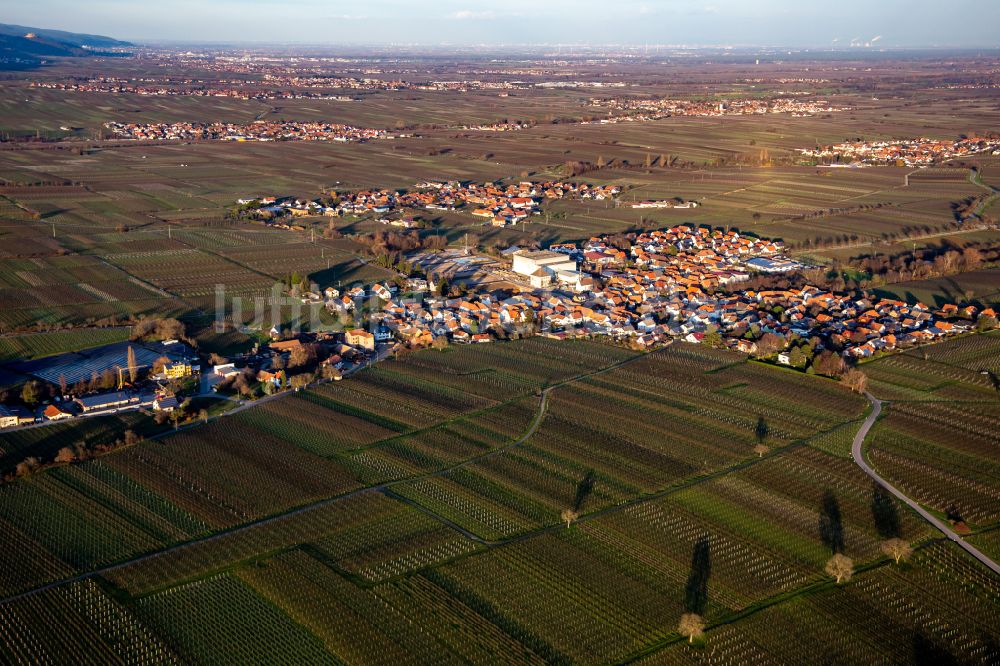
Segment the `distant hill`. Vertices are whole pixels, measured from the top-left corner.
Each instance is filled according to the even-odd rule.
[[[76,33],[6,24],[0,24],[0,69],[23,69],[39,66],[45,58],[60,57],[83,57],[99,55],[123,55],[120,51],[111,52],[107,49],[129,47],[129,43],[104,36]]]

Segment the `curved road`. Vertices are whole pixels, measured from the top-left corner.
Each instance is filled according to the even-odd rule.
[[[947,537],[995,573],[1000,575],[1000,566],[977,548],[967,542],[947,525],[922,507],[918,502],[909,498],[881,477],[866,461],[863,452],[863,445],[868,433],[880,415],[883,402],[865,391],[866,398],[871,402],[873,409],[854,438],[852,449],[852,457],[865,473],[916,512]]]

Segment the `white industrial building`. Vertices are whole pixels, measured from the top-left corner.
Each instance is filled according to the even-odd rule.
[[[573,258],[561,253],[549,251],[541,251],[521,250],[513,253],[513,264],[512,268],[514,272],[527,277],[532,287],[537,288],[545,288],[551,286],[553,282],[566,285],[578,291],[585,290],[587,284],[592,284],[592,280],[577,271],[577,263]]]

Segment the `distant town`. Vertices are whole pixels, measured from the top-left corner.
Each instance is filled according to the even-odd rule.
[[[545,250],[509,248],[499,258],[471,255],[462,251],[419,252],[410,257],[416,277],[343,289],[303,289],[294,284],[290,295],[356,325],[339,333],[296,333],[290,338],[278,329],[271,330],[272,342],[257,356],[243,359],[243,366],[219,362],[202,377],[202,362],[195,351],[181,342],[122,344],[89,352],[84,360],[56,357],[26,364],[22,370],[51,386],[59,386],[64,400],[29,411],[17,405],[0,406],[0,428],[143,408],[169,413],[187,396],[202,395],[250,378],[270,392],[292,387],[283,371],[296,349],[300,358],[291,365],[316,369],[309,379],[335,379],[392,351],[538,335],[560,339],[601,336],[638,349],[651,349],[676,339],[730,349],[810,372],[838,376],[846,370],[845,359],[860,359],[996,325],[994,310],[948,304],[936,308],[891,299],[852,296],[810,286],[782,289],[748,289],[740,286],[753,276],[801,271],[808,267],[785,257],[782,243],[722,230],[680,225],[664,230],[624,236],[597,236],[582,245],[561,242]],[[613,189],[549,182],[529,188],[523,183],[512,190],[482,191],[486,196],[612,193]],[[480,186],[453,193],[443,184],[424,185],[434,192],[430,200],[479,197]],[[348,205],[389,204],[369,192]],[[449,286],[462,289],[464,296],[449,296]],[[184,389],[176,382],[192,378]],[[410,204],[425,200],[417,194]]]
[[[279,224],[282,218],[315,215],[336,216],[373,214],[387,216],[380,219],[383,223],[406,228],[419,227],[419,223],[414,216],[387,217],[394,213],[418,210],[445,211],[468,208],[472,216],[483,219],[484,224],[500,227],[516,224],[541,213],[541,202],[549,200],[572,199],[600,201],[610,201],[620,194],[622,187],[614,185],[594,185],[572,182],[552,181],[536,183],[527,181],[509,185],[500,185],[492,183],[473,183],[426,181],[415,184],[411,192],[382,189],[335,193],[324,200],[307,201],[286,199],[279,201],[273,196],[237,200],[237,205],[246,207],[252,215]],[[676,204],[681,207],[678,202],[664,202],[662,208]],[[651,203],[641,207],[655,207]]]
[[[391,138],[386,130],[357,128],[348,125],[320,122],[257,121],[246,124],[215,122],[211,123],[190,122],[178,123],[132,123],[110,122],[103,125],[115,138],[144,141],[177,140],[252,141],[256,142],[275,141],[317,141],[362,142],[374,139]]]
[[[596,98],[591,100],[591,106],[627,112],[627,116],[618,120],[651,120],[679,116],[709,117],[778,114],[788,113],[794,116],[811,116],[819,114],[846,111],[849,107],[835,106],[825,100],[816,100],[808,101],[789,98],[761,99],[753,98],[738,100],[696,100],[661,98],[651,99],[617,98],[608,99]]]
[[[1000,135],[989,137],[965,137],[952,141],[923,138],[889,141],[857,141],[845,142],[830,146],[799,150],[804,156],[843,164],[856,163],[879,165],[926,166],[939,162],[981,154],[1000,155]]]

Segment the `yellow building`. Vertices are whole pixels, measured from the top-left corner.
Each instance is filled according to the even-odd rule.
[[[362,329],[355,329],[357,330],[346,331],[345,338],[347,344],[352,346],[361,348],[372,351],[375,349],[375,338],[373,334]]]
[[[186,362],[176,362],[169,365],[165,365],[163,370],[164,376],[168,379],[179,379],[193,375],[193,368],[191,364]]]

